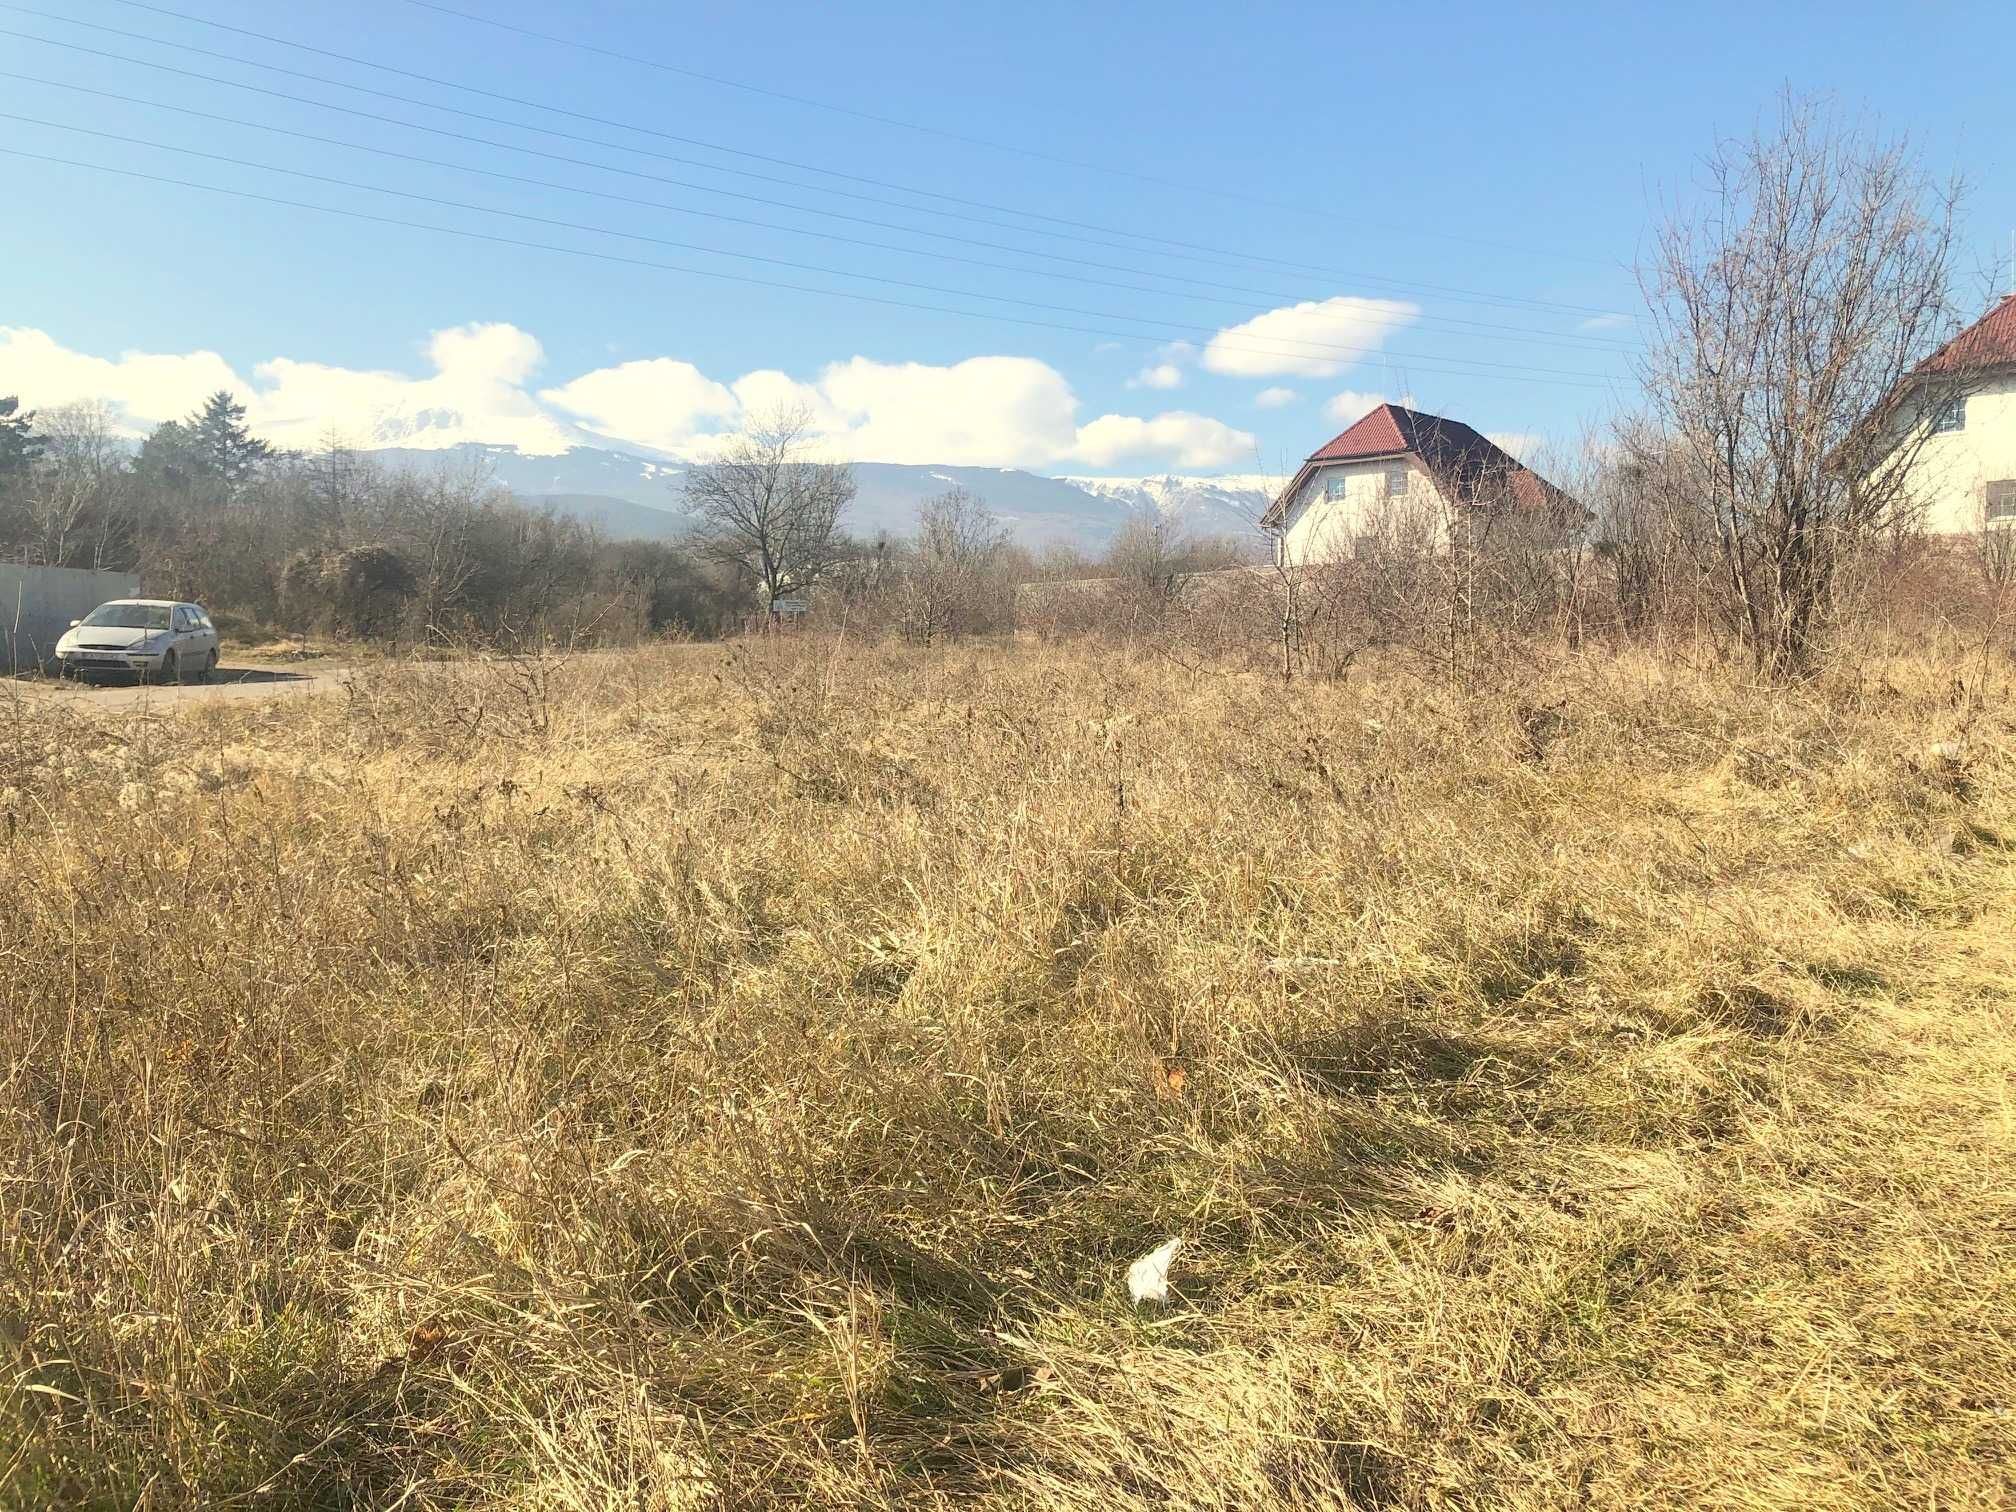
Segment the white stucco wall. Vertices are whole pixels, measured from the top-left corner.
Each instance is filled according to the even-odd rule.
[[[1971,532],[1982,527],[1987,482],[2016,479],[2016,376],[1995,379],[1967,398],[1964,428],[1927,436],[1910,472],[1910,487],[1915,502],[1925,509],[1925,529],[1946,534]]]
[[[1390,524],[1391,501],[1384,484],[1389,469],[1405,466],[1410,476],[1406,505],[1439,506],[1439,496],[1427,474],[1409,458],[1331,463],[1314,471],[1284,515],[1279,535],[1281,558],[1287,565],[1311,565],[1346,559],[1353,555],[1357,539]],[[1347,492],[1341,500],[1326,497],[1331,478],[1343,478]]]

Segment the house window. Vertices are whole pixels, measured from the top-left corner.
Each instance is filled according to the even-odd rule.
[[[1999,480],[1986,483],[1984,518],[1989,523],[2016,521],[2016,480]]]
[[[1325,490],[1325,497],[1330,500],[1341,500],[1347,496],[1348,479],[1343,473],[1333,473],[1326,479]]]
[[[1384,473],[1384,491],[1390,496],[1401,496],[1407,493],[1411,485],[1411,469],[1404,465],[1389,466]]]
[[[1935,434],[1960,431],[1965,428],[1966,402],[1964,395],[1946,401],[1935,410],[1930,425],[1930,433]]]

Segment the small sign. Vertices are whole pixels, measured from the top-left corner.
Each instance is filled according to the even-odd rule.
[[[809,600],[802,598],[781,598],[774,601],[772,605],[773,611],[780,614],[802,614],[809,610]]]

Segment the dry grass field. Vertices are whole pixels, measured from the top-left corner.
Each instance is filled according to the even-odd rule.
[[[349,694],[136,719],[0,693],[0,1499],[7,1507],[1004,1508],[1988,1507],[2016,1502],[2016,714],[2006,670],[1919,653],[1768,691],[1727,670],[1624,656],[1542,657],[1469,696],[1379,666],[1295,688],[1084,647],[880,651],[801,638],[780,646],[673,647],[556,666],[370,668]],[[1130,1304],[1126,1263],[1181,1234],[1169,1307]]]

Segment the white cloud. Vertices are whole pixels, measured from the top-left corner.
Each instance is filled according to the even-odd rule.
[[[1167,391],[1180,387],[1184,380],[1184,365],[1192,362],[1198,357],[1198,349],[1192,343],[1180,340],[1164,344],[1156,350],[1151,360],[1127,381],[1127,388],[1144,388]]]
[[[709,431],[734,421],[740,405],[732,390],[708,378],[690,363],[668,357],[632,361],[590,372],[563,385],[541,390],[538,397],[598,436],[623,444],[641,444],[677,453]]]
[[[196,408],[206,395],[220,389],[244,390],[247,386],[220,355],[206,351],[174,356],[129,351],[114,359],[94,357],[63,348],[42,331],[0,325],[0,394],[20,394],[24,408],[46,408],[96,398],[111,406],[123,428],[136,434],[166,420],[180,418]]]
[[[1634,319],[1629,315],[1621,313],[1606,313],[1585,319],[1579,323],[1577,330],[1583,332],[1599,332],[1625,329],[1634,325]]]
[[[1350,425],[1361,419],[1372,410],[1387,402],[1386,395],[1379,393],[1346,390],[1337,394],[1325,403],[1324,412],[1327,417],[1341,424]]]
[[[584,430],[557,420],[523,387],[544,362],[543,348],[534,336],[505,322],[462,326],[433,333],[425,347],[435,372],[425,379],[394,372],[350,369],[280,357],[256,366],[257,385],[240,390],[252,427],[282,445],[308,449],[318,444],[334,429],[355,445],[438,448],[464,442],[514,446],[531,453],[552,454],[593,440]]]
[[[1004,465],[1067,454],[1075,437],[1076,398],[1064,376],[1038,359],[983,355],[944,367],[917,363],[885,364],[859,357],[825,368],[816,390],[844,420],[844,427],[831,441],[844,454],[868,460]]]
[[[1080,429],[1072,457],[1095,467],[1106,467],[1133,460],[1164,460],[1185,469],[1220,468],[1236,460],[1253,458],[1257,445],[1254,436],[1215,419],[1189,412],[1173,411],[1149,419],[1106,414]]]
[[[539,341],[529,333],[507,323],[487,323],[446,329],[433,333],[428,344],[428,354],[444,378],[471,379],[479,383],[520,384],[542,365],[544,354]]]
[[[1489,432],[1486,438],[1521,462],[1528,461],[1532,455],[1543,448],[1545,438],[1538,433],[1526,432]]]
[[[1146,417],[1110,414],[1079,424],[1079,400],[1063,373],[1034,358],[989,354],[950,364],[887,363],[861,357],[830,364],[808,379],[764,368],[724,381],[672,356],[629,360],[534,389],[545,355],[533,335],[509,324],[477,324],[436,332],[425,345],[429,374],[347,368],[283,357],[257,364],[249,380],[214,352],[173,355],[130,353],[109,360],[70,351],[40,331],[0,327],[0,393],[19,392],[27,406],[103,397],[130,435],[188,414],[219,387],[237,392],[256,431],[282,445],[311,449],[333,432],[356,445],[440,448],[472,440],[548,455],[575,445],[628,445],[691,460],[708,456],[751,415],[783,404],[807,410],[822,449],[831,457],[867,461],[1037,467],[1073,462],[1102,467],[1122,461],[1190,468],[1216,467],[1252,454],[1253,436],[1204,415],[1177,410]],[[1189,348],[1161,353],[1173,367]]]
[[[1287,375],[1332,377],[1374,355],[1388,334],[1418,316],[1418,307],[1408,302],[1340,296],[1319,302],[1308,301],[1274,310],[1220,331],[1205,348],[1202,365],[1215,373],[1252,377]]]
[[[286,447],[313,448],[334,430],[359,445],[446,445],[462,439],[514,445],[530,452],[555,452],[592,438],[552,419],[521,386],[543,359],[537,339],[510,325],[471,325],[436,332],[426,348],[435,371],[425,379],[394,372],[342,368],[283,357],[259,363],[249,381],[216,353],[160,354],[127,351],[116,358],[96,358],[64,348],[42,331],[0,327],[0,391],[21,393],[26,403],[41,407],[97,398],[112,407],[116,428],[131,436],[143,435],[161,422],[186,417],[213,391],[230,389],[247,405],[248,421],[261,435]]]
[[[1255,407],[1266,409],[1282,408],[1296,402],[1299,397],[1297,390],[1283,386],[1271,386],[1258,392],[1253,401]]]

